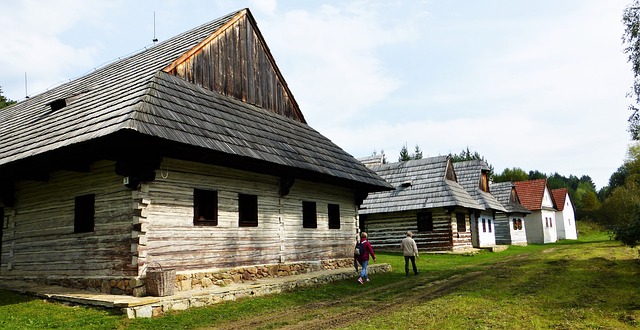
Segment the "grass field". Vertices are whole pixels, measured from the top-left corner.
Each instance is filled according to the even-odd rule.
[[[483,252],[473,256],[451,255],[422,255],[418,260],[421,275],[404,277],[403,257],[393,254],[379,254],[378,262],[391,263],[395,272],[373,276],[370,283],[359,285],[353,279],[273,296],[255,298],[173,313],[158,318],[129,320],[120,315],[111,315],[107,311],[70,306],[0,291],[0,328],[13,329],[254,329],[324,329],[328,328],[359,329],[640,329],[640,262],[638,250],[622,246],[594,227],[580,224],[580,239],[576,241],[563,241],[554,244],[514,247],[499,253]]]

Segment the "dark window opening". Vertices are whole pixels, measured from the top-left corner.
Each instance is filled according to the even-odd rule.
[[[59,110],[67,106],[66,99],[58,99],[53,101],[49,104],[52,112],[55,111]]]
[[[419,232],[424,231],[433,231],[433,224],[432,213],[430,212],[418,212],[417,215],[417,227]]]
[[[75,197],[74,222],[74,233],[80,233],[93,232],[95,224],[95,194],[86,195]]]
[[[238,196],[239,220],[239,227],[258,227],[258,201],[256,195],[240,194]]]
[[[0,249],[0,259],[1,261],[2,253],[2,248],[3,234],[3,230],[5,226],[4,212],[4,208],[2,207],[0,207]]]
[[[491,233],[492,231],[492,219],[488,219],[487,222],[488,220],[488,232]]]
[[[460,232],[466,232],[466,223],[465,214],[463,213],[456,213],[457,231]]]
[[[517,230],[518,229],[517,224],[517,220],[515,219],[512,220],[513,224],[513,230]]]
[[[518,219],[517,222],[517,228],[518,230],[522,230],[523,228],[522,224],[522,220],[520,219]]]
[[[217,191],[194,189],[193,197],[194,213],[194,225],[201,225],[218,226],[218,195]]]
[[[486,219],[483,218],[482,221],[482,226],[483,232],[484,232],[488,231],[486,229]]]
[[[302,203],[303,219],[303,228],[317,228],[317,212],[316,203],[314,202],[307,201],[303,201]]]
[[[361,215],[359,215],[359,224],[358,222],[359,230],[362,231],[366,231],[366,224],[368,216],[369,215],[363,214]]]
[[[329,229],[340,229],[341,224],[340,221],[340,209],[338,204],[328,204],[328,213]]]

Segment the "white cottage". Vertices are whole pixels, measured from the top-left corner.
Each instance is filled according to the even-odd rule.
[[[144,294],[139,281],[151,267],[176,270],[176,290],[187,290],[232,282],[351,265],[353,239],[358,227],[357,208],[368,193],[393,189],[388,183],[311,127],[306,122],[248,8],[227,15],[186,32],[0,111],[0,214],[3,220],[0,235],[0,279],[31,280],[119,294]]]
[[[556,217],[557,227],[556,226],[558,239],[577,239],[577,230],[575,218],[575,210],[567,188],[553,189],[552,194],[557,207]]]
[[[534,180],[515,182],[515,188],[523,206],[533,213],[525,218],[526,227],[527,243],[542,244],[557,242],[556,219],[556,214],[557,208],[546,179]]]
[[[532,213],[521,205],[515,186],[512,182],[504,182],[500,183],[492,183],[490,186],[492,195],[501,203],[507,212],[496,212],[495,219],[495,232],[497,244],[512,245],[527,245],[526,227],[524,217]]]

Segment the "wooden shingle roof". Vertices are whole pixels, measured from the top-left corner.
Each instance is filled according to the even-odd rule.
[[[453,207],[457,206],[480,210],[484,209],[455,180],[455,172],[449,156],[438,156],[422,159],[388,164],[372,167],[372,169],[393,186],[397,190],[372,193],[367,197],[361,207],[359,214],[383,213],[444,207]]]
[[[453,163],[458,180],[458,182],[476,201],[486,209],[506,212],[506,209],[496,199],[490,192],[486,192],[480,189],[482,173],[484,171],[488,172],[490,170],[487,164],[481,160],[471,160],[467,161]]]
[[[508,213],[520,213],[527,214],[532,213],[524,207],[520,202],[515,186],[512,182],[502,182],[500,183],[493,183],[490,185],[491,193],[501,204],[505,208]]]
[[[154,139],[155,151],[165,153],[170,145],[174,153],[189,151],[195,159],[224,159],[230,164],[249,164],[258,171],[263,169],[322,181],[326,180],[348,186],[353,184],[368,191],[376,191],[392,189],[385,181],[335,144],[306,124],[301,113],[297,113],[295,100],[287,110],[291,117],[242,101],[235,97],[205,88],[165,72],[166,68],[192,49],[208,40],[235,19],[248,15],[249,21],[253,22],[250,12],[246,9],[225,16],[169,39],[153,47],[113,63],[88,74],[0,111],[0,180],[11,180],[22,164],[28,161],[67,150],[126,132],[127,140],[122,148],[137,144],[132,138]],[[277,85],[287,92],[286,83],[276,74]],[[63,107],[51,106],[63,102]]]

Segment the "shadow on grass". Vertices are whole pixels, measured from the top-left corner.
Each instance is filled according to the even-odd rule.
[[[38,298],[24,294],[16,293],[12,291],[0,289],[0,307],[10,305],[22,303],[32,301],[38,299]]]

